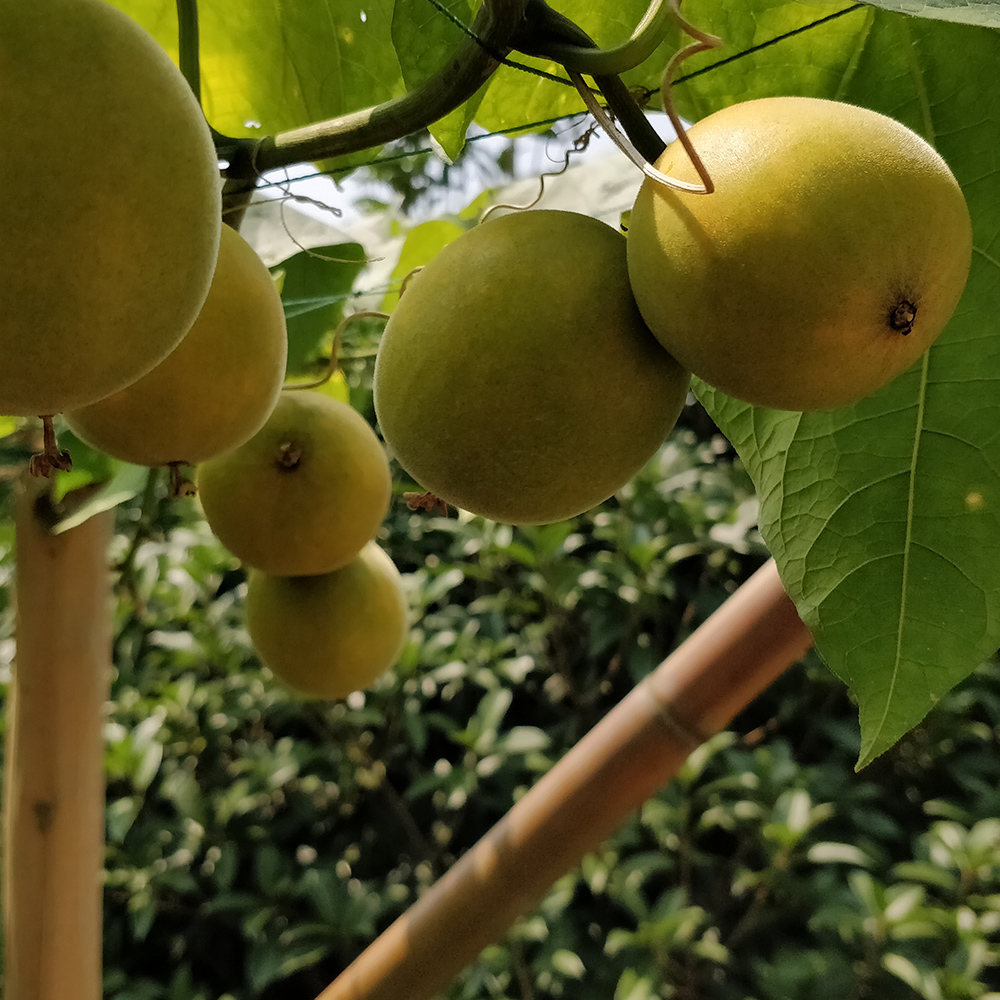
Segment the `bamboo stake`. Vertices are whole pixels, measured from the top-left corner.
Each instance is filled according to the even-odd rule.
[[[101,1000],[102,885],[104,841],[104,793],[103,718],[110,680],[110,575],[106,556],[114,517],[109,511],[59,535],[50,535],[41,516],[46,497],[33,481],[19,492],[16,514],[16,659],[8,703],[3,818],[3,915],[5,935],[5,1000]]]
[[[316,1000],[428,1000],[544,896],[549,887],[593,850],[641,804],[675,776],[692,750],[731,721],[734,715],[807,651],[813,641],[782,587],[772,560],[742,587],[683,644],[625,698],[419,900],[397,920]]]

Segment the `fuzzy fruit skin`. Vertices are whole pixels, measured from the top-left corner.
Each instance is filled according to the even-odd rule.
[[[35,0],[0,4],[0,121],[3,132],[0,185],[6,193],[0,208],[0,359],[0,414],[26,416],[53,413],[88,404],[118,390],[146,373],[177,345],[195,319],[208,292],[220,239],[221,202],[218,165],[209,130],[184,78],[155,40],[123,13],[101,0]]]
[[[594,218],[563,211],[525,211],[489,221],[458,237],[411,279],[383,333],[374,374],[375,408],[384,439],[405,470],[427,489],[453,505],[511,524],[542,524],[572,517],[607,499],[647,462],[674,424],[686,398],[689,376],[655,341],[639,315],[628,284],[623,236]]]
[[[399,574],[388,555],[375,544],[370,542],[351,563],[332,573],[317,576],[275,577],[251,570],[246,599],[246,626],[260,658],[280,680],[309,697],[327,699],[341,698],[369,686],[396,661],[406,642],[408,609]]]
[[[925,353],[950,318],[965,286],[971,259],[971,223],[963,194],[945,162],[930,145],[902,124],[870,110],[832,101],[780,96],[731,106],[695,124],[688,132],[717,188],[711,196],[675,192],[646,179],[632,211],[628,241],[629,274],[641,313],[658,339],[678,360],[706,382],[744,401],[787,410],[827,409],[857,401],[893,380]],[[657,161],[659,170],[690,182],[698,179],[678,141]],[[906,302],[916,308],[908,335],[899,330],[908,312]]]
[[[177,348],[149,373],[119,392],[86,407],[65,414],[70,428],[84,441],[118,459],[140,465],[157,466],[177,462],[196,464],[239,446],[259,430],[272,411],[282,387],[287,356],[287,334],[282,302],[268,270],[247,242],[228,226],[223,227],[215,275],[207,298],[196,321]]]
[[[349,563],[375,535],[387,512],[391,494],[391,476],[383,447],[365,419],[348,405],[313,391],[284,391],[262,429],[242,446],[197,466],[196,485],[206,520],[223,545],[249,566],[279,577],[326,574]]]

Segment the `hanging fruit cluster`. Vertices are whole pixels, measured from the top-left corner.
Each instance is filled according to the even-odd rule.
[[[411,280],[385,330],[376,363],[375,404],[384,439],[405,469],[438,498],[476,513],[522,525],[569,518],[611,496],[650,458],[681,411],[690,372],[736,398],[779,409],[826,409],[853,403],[883,387],[923,356],[956,309],[971,263],[971,225],[963,194],[945,162],[922,138],[892,119],[856,106],[808,98],[776,98],[735,105],[698,123],[688,132],[714,182],[715,192],[691,192],[698,178],[680,141],[669,147],[657,164],[659,172],[690,186],[685,192],[647,178],[631,213],[627,240],[589,217],[550,211],[527,211],[485,223],[454,241]]]
[[[222,540],[249,566],[248,628],[265,662],[293,687],[315,697],[341,697],[368,684],[395,661],[407,636],[406,606],[398,571],[372,541],[388,509],[391,476],[381,444],[364,419],[349,406],[316,393],[281,393],[288,352],[283,306],[270,273],[247,242],[222,222],[221,185],[213,138],[187,82],[160,46],[130,18],[102,0],[40,0],[0,8],[0,56],[5,73],[0,112],[7,131],[1,176],[14,196],[4,203],[5,238],[0,253],[5,305],[0,322],[0,414],[45,418],[48,448],[33,469],[46,474],[68,460],[51,445],[51,416],[61,412],[78,437],[119,460],[149,466],[197,464],[206,516]],[[71,155],[63,145],[74,135]]]
[[[863,108],[808,98],[771,98],[729,107],[697,123],[688,134],[701,163],[678,141],[650,169],[631,215],[628,238],[592,218],[571,212],[525,211],[486,222],[454,241],[410,281],[383,335],[375,367],[375,409],[384,438],[403,468],[429,491],[427,500],[514,524],[548,523],[574,516],[609,498],[649,460],[679,417],[693,374],[740,400],[799,411],[848,405],[880,389],[923,357],[957,306],[971,262],[971,224],[962,193],[943,159],[902,124]],[[153,466],[198,463],[197,481],[206,518],[222,542],[249,567],[248,629],[264,661],[295,688],[318,697],[340,697],[371,682],[397,658],[406,638],[406,605],[396,567],[372,542],[388,510],[392,484],[386,454],[368,423],[349,406],[313,392],[281,391],[287,351],[284,313],[271,276],[248,244],[221,223],[220,182],[212,136],[184,78],[152,38],[104,0],[40,0],[0,6],[0,46],[5,74],[0,113],[7,127],[1,177],[17,196],[6,201],[0,261],[6,307],[0,316],[0,414],[46,417],[62,411],[78,436],[118,459]],[[37,470],[61,466],[64,456],[48,448]],[[75,135],[71,157],[60,144]]]

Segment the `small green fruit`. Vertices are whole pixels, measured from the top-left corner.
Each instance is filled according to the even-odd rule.
[[[197,466],[196,483],[205,518],[220,541],[245,564],[279,577],[328,573],[349,563],[375,535],[387,512],[391,493],[391,479],[387,460],[380,442],[363,417],[349,406],[320,393],[308,391],[284,391],[262,429],[242,446]]]
[[[149,466],[201,462],[241,445],[259,430],[277,402],[285,372],[287,341],[283,307],[270,273],[250,246],[229,226],[223,227],[216,270],[208,296],[196,321],[178,347],[150,372],[121,391],[81,409],[65,414],[70,429],[89,444],[122,461]]]
[[[0,126],[2,130],[0,240],[0,414],[29,416],[55,413],[95,402],[141,377],[173,350],[194,321],[208,292],[219,244],[222,207],[218,163],[208,125],[182,74],[155,40],[126,15],[102,0],[9,0],[0,4]]]
[[[374,375],[375,408],[383,436],[405,470],[428,490],[449,503],[496,520],[517,524],[549,523],[574,516],[605,500],[631,478],[655,452],[677,419],[686,397],[689,375],[658,345],[642,321],[629,288],[623,236],[594,218],[562,211],[527,211],[488,221],[454,240],[410,281],[383,333]]]
[[[711,195],[685,194],[645,180],[631,215],[627,254],[631,282],[642,316],[663,346],[698,377],[735,397],[760,405],[792,410],[833,408],[861,399],[893,380],[925,353],[951,317],[965,285],[971,259],[971,222],[962,192],[945,162],[928,143],[897,121],[869,110],[837,102],[797,97],[777,97],[733,105],[695,124],[688,133],[717,188]],[[657,162],[659,170],[684,181],[699,180],[680,143],[675,141]]]
[[[307,696],[328,699],[339,698],[368,687],[397,660],[407,638],[407,606],[398,571],[388,556],[375,544],[370,542],[352,562],[335,572],[316,576],[276,577],[251,570],[246,601],[247,631],[262,661],[281,680]]]

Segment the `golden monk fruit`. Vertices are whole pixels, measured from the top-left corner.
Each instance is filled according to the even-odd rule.
[[[175,350],[145,376],[111,396],[66,415],[70,428],[82,439],[110,455],[135,464],[154,466],[177,462],[198,463],[241,445],[260,429],[276,403],[284,378],[288,342],[282,302],[269,272],[252,248],[230,227],[224,226],[214,278],[207,298],[193,326]]]
[[[527,211],[491,220],[458,237],[411,279],[382,335],[374,376],[375,409],[384,439],[404,469],[427,490],[451,504],[494,519],[517,524],[540,524],[572,517],[605,500],[629,480],[654,453],[676,421],[686,397],[689,376],[655,341],[640,317],[628,283],[624,237],[591,217],[563,211]]]
[[[971,259],[971,223],[962,191],[943,159],[927,142],[894,119],[854,105],[802,97],[760,99],[728,107],[695,124],[688,133],[716,185],[713,195],[676,192],[646,179],[631,214],[627,254],[631,283],[642,315],[662,345],[692,372],[716,388],[751,403],[792,410],[833,408],[868,396],[912,366],[930,347],[953,313],[965,285]],[[673,143],[657,162],[658,169],[681,180],[698,180],[679,142]]]
[[[364,418],[348,405],[316,391],[284,391],[260,431],[238,448],[198,465],[195,482],[206,519],[221,543],[246,564],[273,575],[290,576],[323,574],[347,565],[375,535],[388,510],[392,480],[383,447]]]
[[[4,195],[0,209],[0,413],[7,415],[49,414],[85,405],[124,387],[150,370],[178,344],[196,318],[209,289],[219,244],[221,208],[218,164],[208,126],[184,78],[155,40],[122,12],[102,0],[13,0],[0,4],[0,125],[3,135],[0,182]]]

